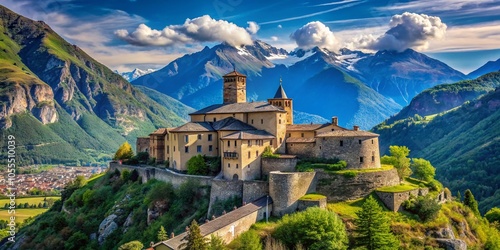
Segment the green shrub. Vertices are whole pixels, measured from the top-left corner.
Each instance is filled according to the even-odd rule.
[[[491,223],[497,222],[500,223],[500,208],[496,207],[495,207],[491,209],[485,214],[485,218]]]
[[[424,222],[431,221],[436,218],[441,208],[437,201],[429,195],[424,196],[420,196],[415,199],[411,199],[403,203],[403,207],[407,210],[415,214],[417,214],[420,219]]]
[[[198,154],[198,155],[191,157],[187,162],[187,173],[191,175],[207,175],[208,173],[208,168],[202,155]]]
[[[279,155],[278,154],[274,154],[272,151],[271,147],[269,146],[265,148],[263,154],[262,153],[262,158],[279,158]]]
[[[356,177],[358,173],[354,171],[347,171],[343,173],[342,174],[342,175],[348,178],[352,178]]]

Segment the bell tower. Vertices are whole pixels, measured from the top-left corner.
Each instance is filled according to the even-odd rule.
[[[280,76],[280,83],[274,97],[270,99],[268,99],[268,103],[275,106],[279,107],[286,111],[286,124],[293,124],[293,100],[287,97],[287,96],[282,85],[282,80]]]
[[[235,70],[223,76],[223,104],[236,103],[241,103],[246,102],[246,76],[240,73]]]

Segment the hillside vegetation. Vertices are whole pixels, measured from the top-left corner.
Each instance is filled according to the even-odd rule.
[[[436,115],[423,117],[417,115],[412,117],[390,123],[385,122],[373,128],[374,132],[380,134],[381,152],[387,152],[389,145],[404,145],[411,149],[410,156],[429,159],[436,168],[436,178],[455,193],[471,189],[479,202],[481,212],[483,213],[496,206],[500,206],[500,158],[498,154],[500,150],[500,94],[500,87],[476,100],[470,101],[457,108]]]

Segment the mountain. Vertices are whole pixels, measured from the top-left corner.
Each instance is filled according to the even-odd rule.
[[[129,72],[121,72],[121,73],[115,70],[115,74],[116,73],[120,74],[123,78],[130,82],[142,76],[153,72],[157,70],[155,69],[150,69],[142,70],[137,68]]]
[[[499,59],[495,61],[489,61],[485,64],[479,68],[473,71],[467,75],[469,78],[473,79],[483,75],[491,72],[495,72],[500,71],[500,59]]]
[[[500,159],[498,155],[500,148],[500,94],[500,87],[474,100],[468,101],[456,108],[434,115],[423,117],[411,117],[389,123],[385,122],[373,128],[373,132],[380,134],[381,153],[387,153],[389,145],[402,145],[410,147],[410,157],[427,158],[436,168],[436,177],[455,193],[459,191],[463,194],[466,189],[471,189],[479,203],[480,209],[483,213],[492,207],[500,206]],[[497,81],[500,74],[495,72]]]
[[[354,63],[352,67],[355,72],[359,72],[357,75],[360,80],[384,96],[392,99],[399,104],[403,106],[407,105],[411,100],[415,96],[425,89],[444,83],[452,83],[457,81],[466,79],[466,76],[462,73],[437,60],[415,51],[410,48],[402,52],[390,51],[380,51],[373,55],[362,58]]]
[[[147,96],[121,77],[89,56],[77,46],[68,43],[43,22],[38,22],[28,19],[0,6],[0,116],[2,152],[6,149],[6,135],[16,136],[17,154],[20,160],[19,164],[62,163],[67,164],[87,164],[92,162],[108,160],[117,147],[126,140],[135,145],[135,137],[146,135],[158,127],[179,125],[185,120]]]
[[[404,108],[397,114],[389,119],[386,123],[392,123],[415,115],[426,116],[443,112],[459,106],[467,101],[471,101],[488,92],[491,91],[500,86],[500,73],[496,72],[494,73],[490,73],[473,80],[465,80],[451,84],[444,84],[433,87],[422,92],[412,99],[409,105]]]

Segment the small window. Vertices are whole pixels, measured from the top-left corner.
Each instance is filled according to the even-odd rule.
[[[189,137],[190,136],[186,135],[184,137],[186,143],[190,142],[189,141]]]
[[[281,119],[279,119],[279,124],[281,124]]]
[[[360,163],[363,163],[363,157],[360,157]]]
[[[230,141],[228,139],[227,143],[227,147],[230,147]]]
[[[331,130],[332,131],[334,131],[333,127]]]
[[[261,119],[261,124],[263,124],[263,119]]]
[[[375,160],[375,156],[372,156],[372,162],[376,161]]]
[[[214,122],[216,122],[216,118],[214,116],[213,121]]]
[[[239,165],[237,163],[236,166],[237,170],[239,167]]]
[[[174,146],[173,148],[173,152],[175,152],[176,151],[176,147]]]
[[[374,144],[374,140],[372,138],[371,143]]]
[[[230,168],[230,163],[227,164],[228,168]]]
[[[235,140],[234,142],[234,146],[237,147],[237,141]]]
[[[197,137],[198,140],[201,140],[202,139],[202,135],[200,134],[198,134]]]
[[[304,137],[304,133],[301,133],[301,137]]]
[[[248,151],[248,156],[249,160],[251,157],[251,153],[252,152]]]
[[[258,157],[259,153],[259,151],[256,151],[256,157]]]
[[[343,144],[343,140],[340,140],[340,145],[342,148]]]
[[[359,144],[362,144],[362,140],[359,140]]]
[[[273,140],[270,140],[270,146],[273,146]]]
[[[291,133],[288,133],[288,137],[291,137]]]
[[[251,124],[255,123],[254,122],[253,118],[252,120],[251,118]]]
[[[197,152],[200,153],[202,152],[202,147],[203,146],[199,145],[197,147]]]
[[[169,147],[168,144],[166,150],[167,148],[167,154],[169,154]]]
[[[213,146],[211,145],[209,145],[209,152],[212,152],[213,150]]]
[[[280,138],[279,142],[280,140],[280,143],[281,145],[283,138]]]
[[[208,134],[208,141],[212,141],[212,134]]]
[[[260,145],[259,140],[255,140],[255,145]]]
[[[189,153],[189,146],[185,146],[185,153]]]
[[[252,144],[251,140],[248,140],[248,146],[252,146]]]

